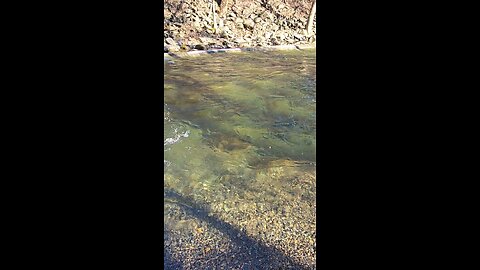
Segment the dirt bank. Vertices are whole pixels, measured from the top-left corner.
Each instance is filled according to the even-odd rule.
[[[306,29],[309,12],[313,0],[164,0],[164,52],[176,52],[182,50],[187,51],[196,49],[200,50],[226,48],[239,48],[263,46],[308,44],[315,42],[315,19],[313,25],[313,33],[309,35]]]

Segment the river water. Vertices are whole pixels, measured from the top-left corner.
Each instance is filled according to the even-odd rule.
[[[316,134],[316,50],[261,53],[257,52],[228,54],[217,54],[165,61],[164,89],[164,183],[165,265],[167,269],[212,269],[218,267],[228,269],[244,269],[315,268],[316,242],[315,238]]]

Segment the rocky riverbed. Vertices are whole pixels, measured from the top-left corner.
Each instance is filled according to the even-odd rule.
[[[164,269],[316,269],[316,127],[316,67],[314,50],[289,50],[282,52],[274,51],[231,54],[213,54],[196,58],[174,58],[178,53],[171,53],[172,64],[165,63],[164,81]],[[206,51],[189,51],[195,55]],[[223,72],[214,75],[219,69]],[[282,45],[295,47],[300,45]]]
[[[306,28],[312,0],[220,0],[216,1],[210,0],[164,0],[164,52],[171,52],[229,48],[240,48],[285,45],[292,45],[311,44],[316,42],[315,29],[315,20],[313,24],[313,33],[308,34]]]
[[[164,195],[165,201],[164,210],[166,214],[164,220],[166,228],[164,232],[164,263],[165,269],[316,269],[316,244],[315,215],[316,203],[314,194],[316,179],[315,172],[299,175],[286,181],[285,175],[279,178],[275,177],[278,173],[278,167],[276,174],[269,170],[265,171],[265,177],[259,177],[257,183],[251,187],[249,191],[239,192],[237,196],[230,197],[226,194],[224,199],[220,201],[207,199],[216,197],[207,190],[202,190],[209,206],[201,205],[167,188]],[[277,188],[265,189],[262,182],[268,178],[269,183],[272,177],[278,184]],[[258,201],[258,193],[262,199]]]

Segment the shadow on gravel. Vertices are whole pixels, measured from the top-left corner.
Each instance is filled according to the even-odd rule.
[[[169,250],[164,249],[164,269],[183,269],[183,264],[180,262],[173,259]],[[165,234],[164,236],[164,240],[166,238]]]
[[[189,265],[189,269],[297,269],[302,270],[307,268],[297,263],[280,251],[272,247],[269,247],[250,237],[233,226],[213,216],[209,216],[208,210],[202,207],[172,190],[164,190],[164,197],[174,201],[178,202],[178,206],[184,210],[186,214],[204,221],[214,228],[230,238],[233,248],[226,253],[213,252],[212,254],[203,257]],[[165,261],[170,260],[170,264],[165,263],[165,269],[184,269],[182,263],[173,261],[170,254],[166,250],[164,254]]]

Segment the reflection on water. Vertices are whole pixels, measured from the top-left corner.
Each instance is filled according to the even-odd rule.
[[[164,188],[179,195],[172,198],[165,194],[165,233],[204,246],[205,250],[218,250],[221,240],[200,240],[210,228],[208,224],[185,211],[199,204],[213,216],[259,242],[273,247],[290,260],[307,267],[315,265],[315,244],[316,128],[316,98],[315,51],[280,52],[237,54],[223,54],[177,60],[173,63],[165,63],[164,86]],[[209,267],[205,258],[205,265],[198,265],[207,253],[186,253],[184,243],[176,246],[172,243],[167,254],[188,268],[188,256],[200,267]],[[239,267],[247,262],[241,261],[227,267]],[[215,228],[212,226],[210,239],[215,239]],[[187,201],[178,200],[178,196]]]

